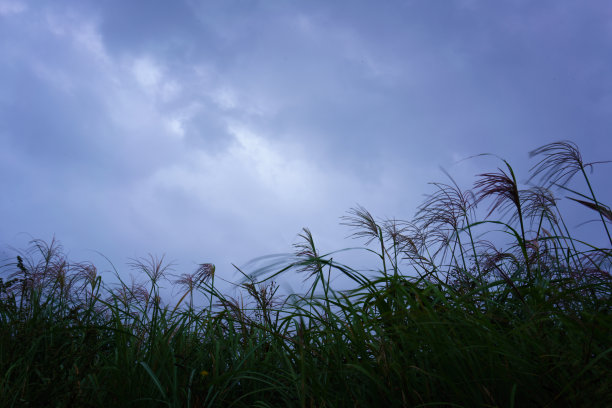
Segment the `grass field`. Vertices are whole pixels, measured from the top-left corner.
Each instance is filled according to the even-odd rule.
[[[5,407],[158,407],[399,407],[403,406],[494,407],[612,407],[612,248],[612,211],[599,201],[588,177],[590,167],[572,142],[557,142],[535,149],[531,177],[539,186],[518,186],[513,168],[503,160],[495,172],[479,175],[472,190],[462,190],[452,181],[437,184],[411,221],[379,220],[362,207],[351,209],[343,221],[371,254],[380,260],[378,271],[364,271],[334,261],[333,254],[320,254],[308,229],[303,230],[293,256],[283,265],[251,271],[241,283],[242,295],[232,298],[216,289],[214,265],[202,264],[194,273],[172,276],[167,264],[154,257],[135,260],[130,266],[149,279],[145,285],[128,282],[106,286],[93,264],[69,262],[58,242],[33,241],[31,246],[3,264],[0,283],[0,406]],[[554,190],[593,213],[606,243],[603,249],[573,237],[556,202]],[[281,297],[273,280],[293,270],[309,283],[305,293]],[[181,297],[169,305],[160,298],[160,281],[170,279],[181,289]],[[353,282],[350,290],[334,288],[330,281],[339,274]],[[578,191],[567,188],[569,178],[585,189]]]

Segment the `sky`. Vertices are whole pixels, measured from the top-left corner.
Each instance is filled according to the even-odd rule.
[[[501,163],[490,158],[463,159],[481,153],[494,153],[510,161],[522,182],[533,162],[527,152],[547,143],[566,139],[578,143],[585,161],[612,160],[612,7],[607,0],[582,2],[561,0],[455,1],[246,1],[0,0],[0,244],[5,255],[26,247],[29,240],[57,238],[74,261],[91,260],[104,270],[103,254],[122,271],[128,259],[154,254],[173,261],[178,272],[192,272],[200,262],[213,262],[222,276],[236,278],[232,264],[243,265],[261,255],[291,252],[303,227],[309,227],[323,252],[356,245],[339,219],[351,208],[361,204],[376,216],[411,219],[434,181],[447,181],[443,167],[464,187],[471,188],[477,174],[495,170]],[[604,202],[612,203],[612,189],[606,165],[595,170],[594,180]]]

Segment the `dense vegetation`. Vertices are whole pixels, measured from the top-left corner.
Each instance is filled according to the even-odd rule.
[[[453,182],[432,184],[436,191],[427,198],[412,221],[376,220],[365,208],[354,208],[343,220],[365,244],[364,249],[380,259],[379,271],[363,271],[334,261],[333,254],[320,255],[309,230],[303,229],[292,259],[245,276],[240,296],[232,298],[216,289],[214,265],[204,263],[193,273],[172,277],[167,264],[154,257],[135,261],[131,266],[148,277],[147,285],[127,282],[105,286],[93,264],[69,262],[58,243],[33,240],[31,248],[4,263],[0,283],[0,407],[46,406],[301,407],[428,406],[484,407],[573,406],[612,406],[612,316],[611,239],[612,211],[597,199],[586,172],[593,164],[585,163],[574,143],[558,141],[533,151],[536,161],[530,176],[540,184],[521,189],[508,162],[495,172],[479,175],[472,190],[463,191]],[[551,190],[571,196],[575,205],[587,207],[597,221],[606,249],[572,237]],[[273,279],[288,271],[298,271],[310,287],[302,295],[280,296]],[[160,298],[160,281],[170,279],[183,288],[179,301],[166,305]],[[354,282],[350,289],[339,290],[329,283],[340,274]],[[566,187],[570,178],[584,182],[584,194]],[[484,215],[481,202],[490,203]]]

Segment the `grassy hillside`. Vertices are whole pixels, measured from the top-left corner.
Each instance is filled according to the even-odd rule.
[[[38,241],[3,266],[0,283],[0,407],[66,406],[99,407],[123,406],[138,407],[351,407],[440,406],[471,407],[612,406],[612,313],[612,237],[612,211],[599,201],[588,177],[589,167],[574,144],[562,141],[537,148],[531,177],[539,186],[519,187],[512,167],[503,161],[497,171],[479,175],[472,190],[461,190],[454,182],[434,184],[435,192],[427,198],[412,221],[378,220],[363,208],[354,208],[342,220],[380,261],[379,271],[362,271],[334,261],[333,254],[321,255],[309,230],[303,229],[293,257],[282,266],[270,267],[245,276],[241,295],[234,299],[216,290],[214,265],[202,264],[194,273],[174,276],[162,259],[144,258],[129,265],[148,277],[147,285],[126,282],[113,286],[103,284],[94,264],[69,262],[58,243]],[[569,196],[575,205],[590,209],[606,242],[603,249],[572,237],[552,191]],[[280,297],[273,279],[288,271],[296,271],[311,284],[306,293]],[[161,280],[170,279],[181,288],[182,298],[169,305],[159,298]],[[340,274],[354,282],[350,290],[335,289],[330,281]],[[579,192],[566,187],[570,177],[585,187]]]

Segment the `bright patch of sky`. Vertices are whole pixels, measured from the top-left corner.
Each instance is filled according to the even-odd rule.
[[[411,218],[432,181],[447,181],[438,166],[444,167],[466,188],[471,187],[475,174],[495,170],[499,161],[478,159],[456,162],[482,152],[496,153],[512,162],[521,180],[527,180],[528,151],[546,143],[567,139],[578,143],[587,162],[612,158],[612,10],[607,1],[447,1],[330,2],[236,1],[0,1],[0,180],[2,187],[0,245],[23,248],[31,237],[49,240],[54,234],[76,258],[96,260],[96,249],[120,266],[130,257],[165,253],[180,272],[191,272],[199,262],[212,262],[230,280],[234,272],[230,263],[243,264],[256,256],[289,251],[302,227],[310,227],[325,251],[356,245],[338,219],[358,203],[380,217]],[[607,165],[593,175],[606,203],[612,199]]]

